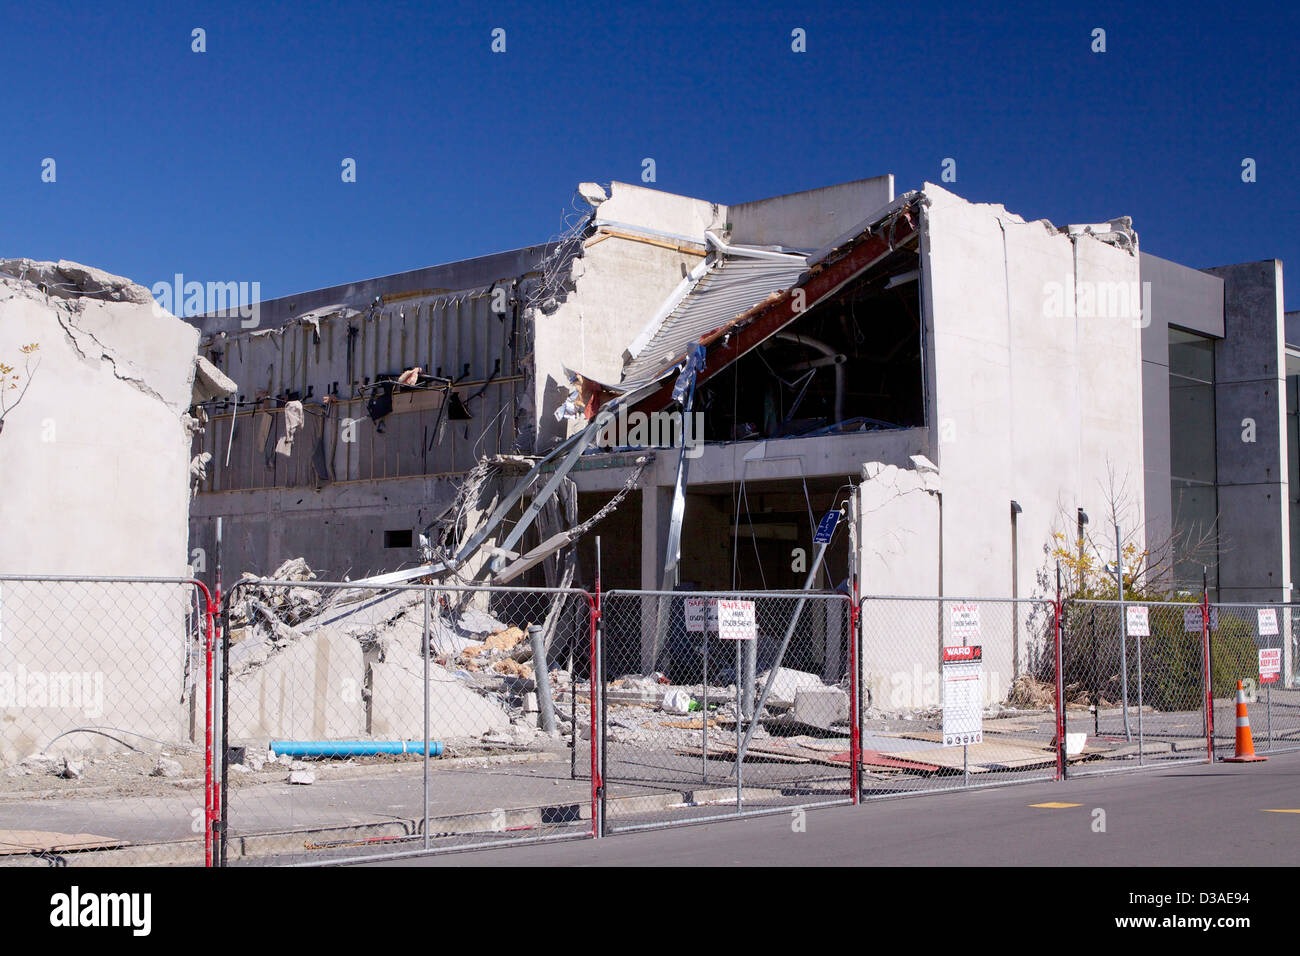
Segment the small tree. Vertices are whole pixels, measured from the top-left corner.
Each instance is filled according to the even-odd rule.
[[[0,361],[0,432],[2,434],[6,417],[22,400],[40,363],[38,342],[22,346],[20,350],[24,357],[24,367],[21,374],[12,366]],[[18,396],[11,396],[11,391],[18,391]],[[35,368],[32,363],[35,354]]]

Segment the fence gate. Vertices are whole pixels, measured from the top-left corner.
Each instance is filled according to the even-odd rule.
[[[862,796],[877,797],[1058,777],[1055,603],[1049,601],[883,596],[868,596],[861,603],[863,693]]]
[[[604,681],[601,699],[601,760],[605,832],[623,831],[852,800],[856,635],[853,603],[846,595],[803,592],[692,592],[610,591],[601,599],[599,644]]]
[[[209,695],[214,609],[201,582],[179,578],[47,576],[0,574],[0,839],[0,866],[41,859],[53,865],[205,865],[212,852],[213,799]]]
[[[1067,750],[1080,758],[1068,768],[1071,775],[1167,764],[1172,761],[1209,759],[1207,732],[1205,632],[1203,626],[1203,605],[1187,602],[1132,602],[1071,600],[1064,602],[1062,632]]]
[[[1208,632],[1213,685],[1213,736],[1215,752],[1220,757],[1232,755],[1235,745],[1236,717],[1236,682],[1241,679],[1256,753],[1282,752],[1300,748],[1300,676],[1297,672],[1300,631],[1300,609],[1294,605],[1256,604],[1210,604]]]
[[[244,580],[234,585],[225,603],[225,747],[222,859],[227,864],[330,862],[593,835],[591,667],[594,627],[593,601],[581,590],[406,585],[379,588],[309,580]]]

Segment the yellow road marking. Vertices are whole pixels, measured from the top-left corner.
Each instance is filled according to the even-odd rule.
[[[1030,805],[1031,808],[1039,808],[1056,809],[1078,807],[1083,804],[1075,803],[1051,802]]]
[[[1265,809],[1261,812],[1284,813],[1295,813],[1300,814],[1300,809]]]

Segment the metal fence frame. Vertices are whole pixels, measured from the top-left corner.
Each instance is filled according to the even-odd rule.
[[[599,772],[600,836],[782,813],[816,807],[858,803],[858,720],[860,643],[856,604],[850,595],[839,592],[793,590],[743,591],[679,591],[618,589],[605,592],[600,596],[596,644],[600,688]],[[844,658],[850,685],[848,692],[848,760],[844,769],[846,777],[844,794],[827,799],[795,802],[778,806],[744,807],[744,761],[740,757],[745,751],[771,688],[771,682],[753,701],[748,731],[741,740],[740,729],[745,720],[737,720],[737,747],[731,775],[735,780],[735,812],[707,813],[683,819],[650,821],[611,825],[607,811],[611,779],[608,767],[609,733],[607,691],[610,685],[607,627],[611,604],[624,600],[684,601],[689,598],[709,600],[732,599],[745,601],[778,600],[798,602],[774,666],[781,666],[807,601],[830,606],[843,602],[846,620]],[[708,712],[702,709],[702,733],[707,740]],[[705,630],[705,643],[718,637]],[[701,755],[707,766],[707,742]],[[737,641],[737,656],[741,654],[741,642]],[[741,694],[738,677],[736,694]]]
[[[232,603],[242,587],[275,587],[386,592],[417,592],[423,595],[424,732],[423,737],[423,814],[419,822],[424,845],[414,849],[301,862],[290,864],[307,866],[382,861],[403,857],[465,851],[475,849],[589,838],[598,835],[597,806],[598,776],[591,774],[592,826],[585,832],[560,833],[537,837],[503,839],[438,848],[430,846],[430,720],[429,666],[433,657],[429,644],[432,602],[440,594],[553,595],[585,601],[587,608],[587,636],[589,674],[595,673],[597,605],[591,594],[580,588],[510,587],[475,585],[403,583],[390,585],[368,585],[355,582],[289,581],[266,579],[244,579],[236,582],[222,598],[221,683],[223,716],[229,713],[229,690],[230,612]],[[221,722],[221,763],[218,832],[218,866],[229,866],[228,782],[230,761],[229,720]],[[591,708],[591,750],[593,767],[597,748],[594,699]],[[575,721],[573,728],[573,765],[576,780],[576,757],[579,737]],[[573,704],[576,708],[576,677]]]
[[[1280,651],[1282,670],[1277,683],[1293,697],[1300,696],[1300,644],[1300,604],[1218,602],[1209,605],[1211,612],[1209,634],[1212,667],[1213,657],[1213,640],[1219,629],[1220,612],[1244,611],[1254,612],[1255,622],[1252,627],[1256,650],[1261,649],[1260,640],[1271,635],[1262,634],[1259,623],[1259,611],[1272,609],[1277,616],[1277,647]],[[1279,702],[1278,707],[1291,710],[1290,720],[1278,722],[1287,725],[1279,729],[1285,737],[1275,737],[1273,731],[1273,683],[1261,687],[1256,683],[1257,671],[1253,670],[1252,675],[1242,676],[1242,680],[1253,685],[1253,695],[1247,694],[1247,710],[1250,715],[1256,753],[1274,754],[1300,750],[1300,713],[1295,712],[1300,701]],[[1211,735],[1215,751],[1231,751],[1235,745],[1235,719],[1219,721],[1211,704]],[[1219,709],[1227,716],[1235,701],[1212,698],[1221,702]],[[1256,722],[1259,709],[1263,709],[1263,721]],[[1290,745],[1280,745],[1283,739],[1291,741]],[[1287,668],[1288,656],[1292,665],[1289,674]],[[1262,703],[1262,708],[1250,706]]]
[[[194,590],[197,611],[201,613],[205,666],[204,762],[205,768],[204,799],[204,867],[214,866],[221,793],[214,771],[215,714],[213,705],[214,691],[214,659],[215,645],[214,620],[220,608],[205,584],[194,578],[163,576],[133,576],[0,573],[0,590],[8,582],[22,582],[38,584],[147,584],[184,586]]]
[[[934,786],[921,784],[911,788],[883,788],[876,792],[861,786],[861,801],[872,801],[962,790],[984,789],[1048,780],[1059,780],[1064,776],[1065,753],[1061,743],[1060,628],[1060,607],[1053,598],[976,598],[955,596],[871,594],[862,596],[858,604],[860,656],[859,670],[863,669],[872,651],[866,633],[870,607],[892,602],[919,606],[930,605],[936,610],[933,657],[929,662],[932,666],[938,663],[940,642],[947,643],[943,636],[951,629],[950,616],[943,612],[958,604],[997,605],[1008,607],[1011,613],[1011,687],[1019,677],[1031,674],[1021,657],[1021,642],[1029,643],[1033,636],[1028,630],[1034,611],[1043,612],[1046,642],[1041,650],[1051,663],[1050,676],[1054,684],[1054,703],[1044,716],[1049,716],[1056,741],[1042,768],[1016,771],[991,771],[989,775],[998,778],[987,782],[976,782],[964,772],[961,778],[954,776],[934,776]],[[857,731],[859,740],[866,740],[869,735],[861,719]],[[1025,633],[1021,634],[1021,608],[1030,612],[1024,619]],[[981,624],[980,642],[982,646],[990,646]],[[866,708],[860,705],[858,713],[865,718]],[[864,775],[867,767],[864,756],[861,768]]]

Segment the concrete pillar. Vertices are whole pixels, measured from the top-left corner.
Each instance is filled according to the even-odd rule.
[[[662,590],[662,575],[672,502],[673,488],[666,486],[649,486],[642,489],[641,534],[641,589],[646,590]],[[652,629],[645,629],[641,635],[641,672],[646,673],[653,671],[653,649],[654,633]]]
[[[1219,592],[1222,600],[1250,602],[1283,601],[1289,599],[1291,579],[1286,428],[1285,361],[1282,265],[1277,259],[1206,269],[1224,280],[1225,336],[1216,346],[1216,444],[1220,547]]]

